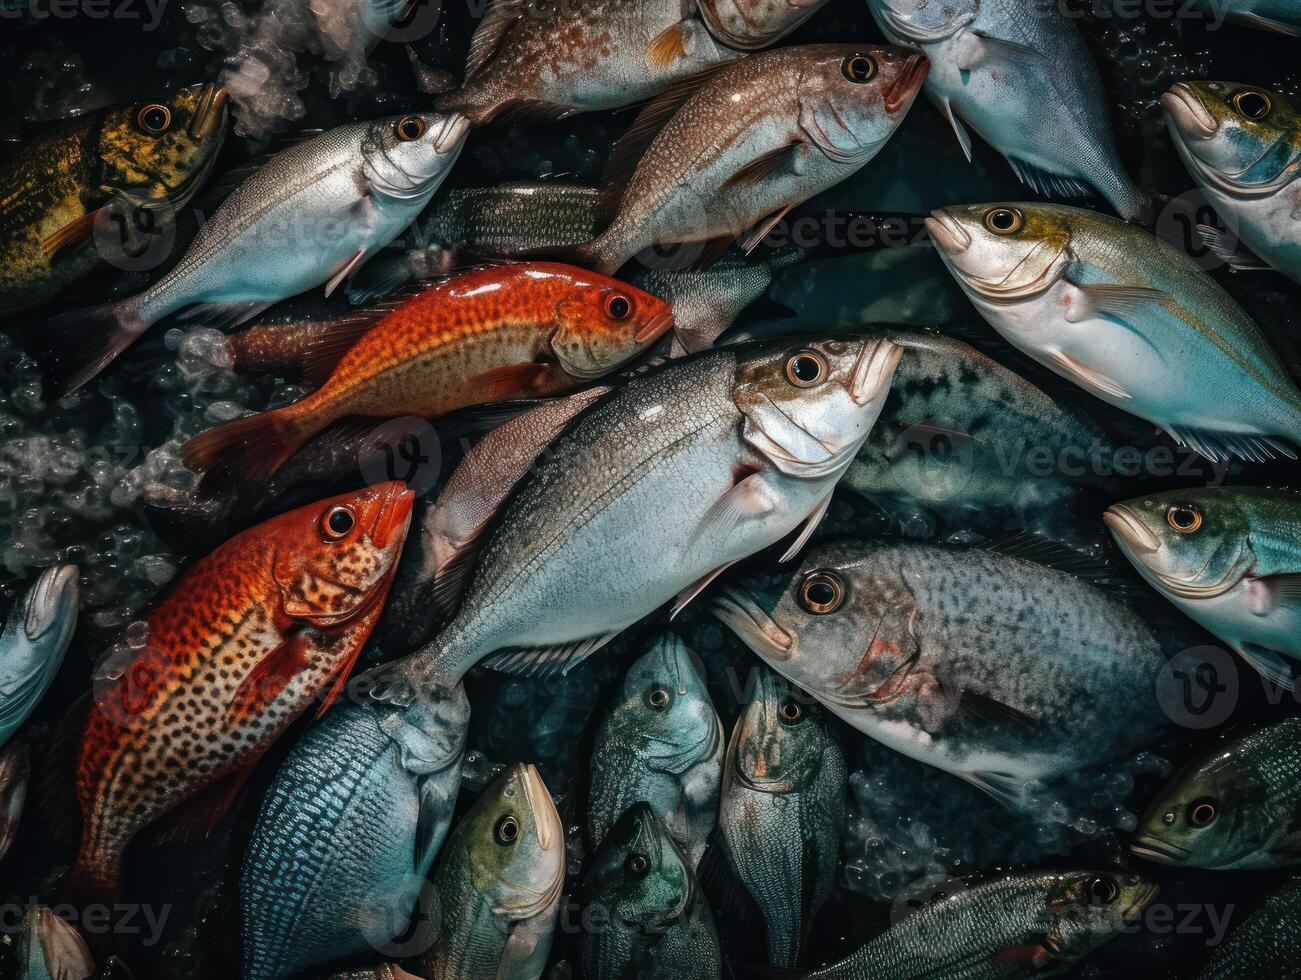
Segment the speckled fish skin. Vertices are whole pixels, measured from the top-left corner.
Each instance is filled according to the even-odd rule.
[[[148,290],[117,303],[71,314],[59,321],[59,333],[68,347],[80,341],[84,349],[65,353],[71,386],[78,386],[93,377],[150,326],[170,314],[198,306],[192,312],[226,324],[239,323],[283,299],[318,287],[377,253],[419,215],[460,154],[469,125],[464,116],[428,113],[347,124],[275,154],[227,198],[201,229],[178,264]],[[414,141],[398,135],[399,123],[415,118],[424,130]]]
[[[700,13],[711,34],[729,47],[746,51],[752,51],[771,45],[797,28],[823,5],[827,0],[698,0]]]
[[[1218,870],[1269,869],[1301,865],[1301,831],[1297,826],[1301,805],[1301,719],[1289,718],[1225,738],[1212,749],[1193,759],[1155,795],[1143,815],[1130,848],[1135,855],[1162,864]]]
[[[403,932],[417,905],[419,893],[447,834],[459,788],[470,708],[461,686],[448,694],[437,689],[401,711],[358,702],[344,705],[321,720],[294,746],[266,793],[244,861],[241,888],[245,980],[268,980],[381,947]]]
[[[592,0],[579,5],[561,0],[535,0],[531,3],[497,0],[482,20],[472,40],[463,86],[434,103],[441,109],[464,113],[480,126],[506,110],[519,107],[559,118],[580,112],[617,108],[644,100],[705,69],[743,56],[717,43],[691,7],[680,0]],[[669,31],[680,31],[681,42],[659,56],[651,52],[655,42]]]
[[[1207,7],[1213,15],[1227,16],[1228,20],[1264,30],[1301,37],[1301,3],[1296,0],[1198,0],[1200,6]]]
[[[878,424],[846,474],[843,484],[871,500],[918,505],[933,512],[961,514],[963,520],[983,524],[1008,513],[1028,517],[1047,514],[1085,487],[1102,483],[1102,471],[1095,466],[1110,463],[1111,443],[1103,429],[1085,413],[1059,403],[1030,382],[961,341],[939,335],[888,331],[883,334],[904,348],[889,400]]]
[[[31,772],[31,753],[26,739],[20,739],[0,750],[0,860],[2,860],[12,845],[17,834],[26,799]]]
[[[18,946],[19,971],[16,975],[17,980],[85,980],[96,975],[96,966],[85,942],[74,927],[47,907],[39,906],[28,910],[23,917]]]
[[[1156,676],[1165,661],[1152,630],[1130,608],[1083,580],[1037,563],[990,550],[846,540],[825,544],[806,553],[797,570],[749,576],[723,586],[711,599],[711,609],[762,659],[855,728],[899,752],[962,777],[1013,808],[1022,805],[1026,785],[1100,762],[1155,735],[1165,720],[1152,692]],[[821,612],[810,611],[804,587],[817,572],[841,590],[842,601]],[[996,712],[983,709],[984,698],[1003,707]]]
[[[697,867],[716,821],[724,746],[722,728],[692,651],[675,634],[667,633],[631,665],[594,739],[588,807],[588,840],[595,850],[611,828],[634,802],[646,801],[687,855],[692,869]]]
[[[1301,971],[1301,880],[1293,879],[1271,893],[1261,906],[1251,912],[1234,928],[1225,941],[1216,946],[1196,980],[1241,980],[1246,977],[1295,978]]]
[[[791,969],[799,959],[813,921],[834,887],[847,812],[846,793],[847,768],[842,750],[827,729],[825,717],[811,698],[771,671],[759,667],[749,701],[738,718],[728,744],[719,821],[723,852],[732,870],[754,900],[766,919],[768,960],[771,966]]]
[[[448,838],[431,880],[438,901],[439,925],[432,947],[419,958],[418,973],[427,980],[477,980],[488,976],[502,980],[539,980],[545,968],[554,935],[566,864],[564,829],[548,790],[533,765],[517,764],[486,789]],[[507,840],[507,829],[514,823],[513,838]]]
[[[642,801],[628,808],[610,830],[589,864],[580,893],[583,921],[595,924],[584,931],[579,942],[579,959],[583,980],[622,978],[641,980],[713,980],[721,976],[722,960],[717,933],[710,910],[695,881],[691,863],[649,804]]]
[[[1278,271],[1301,283],[1301,102],[1287,95],[1237,83],[1207,81],[1178,83],[1161,99],[1173,141],[1187,168],[1231,232]],[[1239,104],[1258,112],[1265,105],[1264,115],[1248,116]]]
[[[576,419],[511,496],[483,550],[457,616],[426,646],[378,678],[371,695],[383,700],[406,698],[425,683],[453,683],[487,655],[511,649],[491,665],[521,673],[561,669],[717,570],[773,544],[822,511],[830,493],[874,425],[900,351],[886,340],[811,340],[794,348],[785,345],[713,350],[634,379]],[[822,365],[804,388],[788,380],[787,367],[806,357]],[[658,514],[656,535],[642,532],[646,514]]]
[[[13,153],[0,171],[0,313],[13,313],[37,307],[104,261],[88,233],[55,248],[58,233],[113,202],[150,212],[153,237],[165,232],[207,178],[224,140],[227,123],[226,93],[217,85],[200,85],[181,90],[161,105],[171,114],[167,130],[156,134],[142,128],[138,119],[149,103],[98,110],[58,124]],[[143,251],[148,240],[121,243]]]
[[[937,210],[925,223],[947,267],[985,319],[1013,345],[1106,402],[1149,421],[1209,458],[1264,460],[1277,454],[1296,457],[1288,442],[1301,434],[1301,392],[1256,324],[1224,289],[1185,255],[1143,229],[1104,215],[1064,206],[1020,203],[961,206]],[[990,228],[992,221],[1004,221],[1006,229]]]
[[[46,567],[10,614],[0,635],[0,747],[8,741],[36,707],[58,671],[76,627],[80,592],[79,573],[75,564]]]
[[[139,830],[186,798],[253,763],[314,700],[337,691],[379,616],[406,534],[414,495],[395,481],[299,507],[244,532],[193,564],[172,590],[144,619],[150,627],[146,645],[104,662],[97,671],[91,707],[81,734],[77,789],[83,817],[82,845],[69,877],[70,894],[101,897],[120,887],[124,850]]]
[[[1091,55],[1075,23],[1055,6],[1016,0],[867,0],[873,16],[889,40],[900,45],[920,47],[934,65],[925,87],[929,97],[951,122],[970,160],[970,138],[962,127],[966,124],[1006,158],[1026,184],[1051,196],[1079,196],[1093,189],[1122,217],[1132,221],[1147,211],[1146,197],[1127,175],[1117,152],[1106,96]]]
[[[911,913],[840,962],[801,975],[809,980],[882,980],[923,974],[930,980],[1009,980],[1060,974],[1129,927],[1156,895],[1157,885],[1134,874],[1109,871],[1031,872],[962,886],[934,902]]]
[[[712,75],[680,105],[651,141],[621,193],[615,218],[599,236],[575,250],[585,265],[611,272],[649,246],[738,237],[764,219],[804,201],[849,177],[872,159],[902,122],[925,78],[928,64],[924,56],[901,48],[869,45],[828,44],[785,47],[753,55]],[[851,66],[863,67],[864,80],[855,82]]]
[[[1125,555],[1150,584],[1189,617],[1229,644],[1254,666],[1290,687],[1284,658],[1301,659],[1301,495],[1294,492],[1247,487],[1224,487],[1165,492],[1116,504],[1103,517]]]

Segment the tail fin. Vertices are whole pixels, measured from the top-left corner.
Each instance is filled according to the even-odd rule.
[[[261,488],[270,478],[297,450],[305,439],[312,435],[296,423],[286,409],[282,408],[240,418],[201,433],[191,439],[181,447],[182,461],[192,471],[235,486],[243,493],[251,493]]]
[[[97,376],[151,325],[140,316],[140,303],[133,297],[119,302],[75,310],[50,319],[44,326],[35,341],[31,352],[40,364],[50,385],[62,391],[75,390]]]
[[[364,306],[388,297],[399,290],[414,278],[408,253],[403,253],[371,261],[358,270],[347,287],[345,295],[352,306]]]

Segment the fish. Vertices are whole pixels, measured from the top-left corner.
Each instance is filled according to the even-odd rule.
[[[1146,197],[1125,171],[1117,150],[1106,97],[1097,68],[1080,32],[1067,14],[1053,6],[1014,0],[867,0],[874,19],[891,43],[919,48],[932,62],[925,92],[951,126],[969,162],[972,158],[972,141],[967,126],[1005,158],[1020,180],[1035,192],[1050,197],[1101,197],[1125,220],[1144,220],[1151,209]]]
[[[23,915],[18,943],[19,971],[16,975],[19,980],[84,980],[97,975],[95,963],[85,942],[73,926],[46,906],[32,906]]]
[[[517,763],[488,787],[459,822],[443,848],[430,881],[437,900],[438,923],[433,945],[418,958],[418,974],[428,980],[476,980],[482,976],[507,980],[538,980],[543,974],[553,940],[566,867],[565,831],[547,788],[533,766]]]
[[[649,802],[636,802],[620,815],[593,856],[581,886],[582,922],[592,924],[581,933],[578,956],[582,976],[588,980],[635,977],[645,980],[676,980],[687,977],[714,980],[722,975],[722,957],[712,913],[695,880],[692,863]]]
[[[181,447],[181,458],[192,471],[203,474],[217,470],[236,479],[245,489],[260,486],[305,442],[333,422],[348,416],[436,418],[463,407],[501,400],[552,395],[610,373],[643,351],[673,326],[672,308],[661,300],[606,276],[552,263],[522,263],[481,268],[428,287],[374,322],[366,316],[338,321],[308,359],[308,369],[327,378],[311,395],[291,405],[244,417],[200,434]]]
[[[424,113],[346,124],[284,149],[256,169],[225,200],[200,231],[177,265],[146,291],[114,303],[72,311],[47,324],[40,356],[49,375],[73,390],[96,376],[154,323],[180,311],[186,321],[229,327],[247,321],[278,301],[325,284],[327,295],[403,230],[421,212],[458,157],[470,125],[457,114]]]
[[[328,714],[310,729],[281,764],[263,800],[243,864],[240,892],[244,942],[244,977],[253,980],[282,977],[385,946],[403,933],[417,906],[422,887],[449,829],[460,784],[470,711],[463,687],[446,693],[436,690],[402,710],[386,710],[368,702],[351,702]]]
[[[607,174],[607,192],[618,203],[609,225],[591,241],[563,253],[575,255],[581,265],[612,273],[633,257],[655,246],[644,263],[679,268],[705,263],[737,239],[743,252],[751,251],[788,210],[856,173],[878,153],[906,116],[930,68],[925,56],[893,46],[831,44],[795,46],[761,52],[680,85],[648,106],[615,148]]]
[[[1235,268],[1260,268],[1259,262],[1238,254],[1236,238],[1273,268],[1301,283],[1301,161],[1301,100],[1247,84],[1213,81],[1179,82],[1160,98],[1172,140],[1185,166],[1229,229],[1226,233],[1211,225],[1198,225],[1204,244]]]
[[[726,48],[713,38],[691,3],[680,0],[595,0],[578,6],[561,0],[493,0],[471,39],[462,85],[433,103],[441,111],[464,113],[478,127],[509,111],[515,116],[561,118],[582,112],[620,108],[644,100],[712,66],[741,58],[744,53]]]
[[[841,839],[847,817],[847,770],[844,756],[816,702],[770,670],[758,668],[749,699],[736,722],[728,743],[719,816],[720,842],[728,865],[762,912],[767,925],[767,956],[771,966],[790,969],[798,962],[814,919],[835,886]]]
[[[32,769],[30,748],[26,740],[20,739],[0,750],[0,861],[11,847],[16,837],[25,803]]]
[[[1232,647],[1259,672],[1287,691],[1294,685],[1288,661],[1301,659],[1301,495],[1294,492],[1247,487],[1217,487],[1166,492],[1115,504],[1102,517],[1122,551],[1148,583],[1185,614]]]
[[[1208,8],[1210,13],[1240,24],[1295,37],[1301,37],[1301,5],[1295,0],[1196,0],[1198,6]]]
[[[1296,973],[1297,964],[1301,962],[1301,949],[1296,938],[1301,934],[1301,881],[1293,878],[1271,892],[1260,906],[1253,910],[1234,928],[1225,941],[1216,945],[1196,980],[1240,980],[1245,977],[1261,976],[1278,977]]]
[[[938,980],[987,980],[1050,976],[1062,973],[1118,935],[1131,929],[1159,891],[1156,883],[1128,871],[1037,871],[972,882],[954,882],[939,899],[906,915],[843,960],[799,975],[807,980],[856,980],[923,975]]]
[[[40,575],[8,617],[0,637],[0,746],[4,745],[22,725],[41,700],[58,671],[75,631],[80,597],[79,569],[74,564],[48,566]]]
[[[695,654],[674,633],[665,633],[629,668],[594,738],[588,805],[587,837],[594,852],[633,803],[646,802],[696,869],[716,822],[723,761],[724,735],[703,675],[695,661]]]
[[[1082,578],[1015,554],[984,548],[841,540],[810,549],[795,572],[759,569],[721,584],[708,608],[766,663],[855,728],[895,751],[964,779],[1013,810],[1025,805],[1030,787],[1108,759],[1157,735],[1166,720],[1152,692],[1166,661],[1153,630],[1132,608]],[[1034,547],[1008,547],[1008,552],[1036,553]]]
[[[771,45],[799,27],[825,4],[827,0],[698,0],[699,13],[711,35],[730,48],[745,51],[754,51]]]
[[[1085,487],[1103,485],[1104,466],[1111,464],[1113,447],[1104,429],[1083,411],[1054,399],[1036,386],[961,340],[932,333],[912,333],[890,330],[883,334],[905,349],[894,377],[893,394],[872,434],[848,470],[842,485],[892,511],[912,506],[983,525],[1010,514],[1036,518],[1062,508]]]
[[[679,610],[723,569],[805,526],[790,552],[801,546],[829,503],[831,492],[879,415],[901,350],[887,341],[850,338],[744,348],[716,348],[631,380],[575,418],[510,495],[489,532],[476,538],[477,562],[456,615],[427,645],[369,677],[371,697],[400,704],[426,683],[451,684],[481,660],[501,671],[536,676],[572,668],[634,622],[674,599]],[[654,535],[642,533],[647,513],[656,515]]]
[[[1301,812],[1301,794],[1293,776],[1301,762],[1301,719],[1285,718],[1242,733],[1234,733],[1187,763],[1153,798],[1141,818],[1129,850],[1137,856],[1159,864],[1224,871],[1291,867],[1301,864],[1301,834],[1296,821]]]
[[[376,967],[331,974],[328,980],[422,980],[422,978],[410,973],[397,964],[391,963],[383,963]]]
[[[160,101],[98,109],[55,124],[10,154],[0,170],[0,313],[13,314],[42,306],[89,272],[109,261],[135,267],[140,259],[169,244],[176,218],[208,179],[227,131],[227,94],[222,86],[206,84],[185,88]]]
[[[322,713],[335,700],[381,611],[407,531],[414,495],[398,481],[344,494],[286,512],[237,535],[191,565],[168,594],[144,618],[149,630],[143,647],[126,647],[100,664],[93,679],[92,704],[81,731],[76,784],[83,819],[81,845],[65,886],[70,901],[106,901],[121,889],[123,852],[141,829],[182,802],[223,780],[223,795],[211,802],[213,822],[231,805],[239,784],[264,752],[313,701],[320,700]]]
[[[949,269],[983,317],[1014,346],[1107,403],[1148,421],[1208,459],[1226,461],[1235,456],[1254,461],[1297,456],[1286,440],[1295,442],[1301,429],[1301,392],[1256,324],[1224,289],[1184,254],[1141,228],[1085,210],[1045,204],[992,204],[943,208],[924,222]]]

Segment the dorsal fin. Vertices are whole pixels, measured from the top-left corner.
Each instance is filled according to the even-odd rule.
[[[484,67],[496,51],[504,37],[518,16],[523,5],[522,0],[492,0],[472,37],[466,61],[465,77],[467,81]]]

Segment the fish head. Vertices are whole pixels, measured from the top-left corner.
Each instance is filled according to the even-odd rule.
[[[613,709],[611,719],[618,738],[654,769],[681,774],[713,753],[721,739],[720,725],[697,657],[677,635],[668,632],[631,665],[624,679],[622,699]]]
[[[979,11],[979,0],[868,0],[869,7],[885,34],[898,42],[916,45],[934,44],[952,36],[964,26],[973,22]]]
[[[643,801],[634,804],[623,813],[604,837],[583,883],[585,921],[608,923],[615,928],[665,929],[687,911],[694,896],[694,880],[686,857],[649,804]]]
[[[1277,187],[1296,178],[1301,170],[1301,104],[1288,96],[1249,85],[1214,81],[1179,82],[1160,97],[1165,116],[1179,150],[1198,177],[1230,194],[1256,192]]]
[[[21,600],[17,622],[29,643],[48,644],[50,649],[59,650],[65,649],[75,628],[80,596],[79,570],[76,565],[47,566]]]
[[[45,906],[33,906],[23,915],[18,954],[21,975],[27,977],[90,977],[96,975],[97,968],[85,941],[74,926]]]
[[[1237,586],[1253,566],[1250,519],[1238,494],[1220,489],[1178,491],[1134,499],[1111,506],[1102,517],[1128,559],[1152,585],[1172,598],[1192,601],[1212,599]]]
[[[249,533],[249,547],[264,548],[273,556],[273,573],[284,615],[323,628],[344,625],[371,609],[384,598],[403,548],[416,495],[401,481],[391,481],[310,504],[266,522]]]
[[[921,89],[931,66],[928,58],[918,51],[887,45],[857,45],[830,44],[799,47],[804,62],[799,79],[799,122],[803,135],[833,160],[859,166],[874,156],[899,126]]]
[[[699,0],[699,10],[711,35],[728,47],[744,51],[753,51],[769,46],[796,28],[826,2],[826,0]]]
[[[401,200],[415,200],[431,194],[451,170],[461,151],[471,124],[465,115],[454,112],[424,112],[376,120],[368,126],[361,145],[365,174],[371,188],[385,196]]]
[[[485,790],[456,830],[457,842],[448,857],[462,859],[475,891],[486,897],[498,917],[507,922],[521,922],[544,912],[558,900],[565,873],[565,840],[563,826],[549,791],[533,764],[516,763]]]
[[[755,667],[751,695],[734,726],[729,756],[732,775],[745,785],[757,791],[781,794],[796,792],[810,785],[817,775],[825,748],[829,743],[820,708],[815,699],[776,673],[763,667]]]
[[[1159,864],[1212,869],[1234,867],[1267,846],[1282,828],[1293,821],[1291,805],[1270,798],[1268,783],[1251,755],[1240,743],[1229,745],[1185,765],[1156,796],[1141,817],[1129,850],[1136,855]]]
[[[843,472],[876,423],[889,391],[903,348],[880,336],[810,339],[796,345],[764,345],[738,353],[733,401],[744,417],[743,436],[747,442],[783,473],[813,479]]]
[[[1063,966],[1075,962],[1115,937],[1138,918],[1156,895],[1158,887],[1155,883],[1133,872],[1122,870],[1065,873],[1051,876],[1043,897],[1045,907],[1041,916],[1042,924],[1047,925],[1044,947],[1055,962]]]
[[[1039,296],[1061,277],[1071,259],[1072,223],[1069,209],[1021,203],[954,206],[936,210],[924,223],[945,264],[966,290],[987,301],[1010,303]]]
[[[98,155],[102,165],[102,189],[106,195],[120,194],[134,204],[144,208],[168,206],[174,210],[183,207],[195,194],[210,173],[226,134],[229,114],[225,87],[214,84],[202,84],[178,90],[170,99],[133,105],[112,111],[98,136]]]
[[[533,262],[525,272],[527,276],[547,278],[556,289],[555,316],[557,328],[551,339],[552,350],[566,373],[576,378],[587,380],[603,376],[640,354],[674,325],[673,309],[669,303],[635,287],[598,273],[561,265]]]

